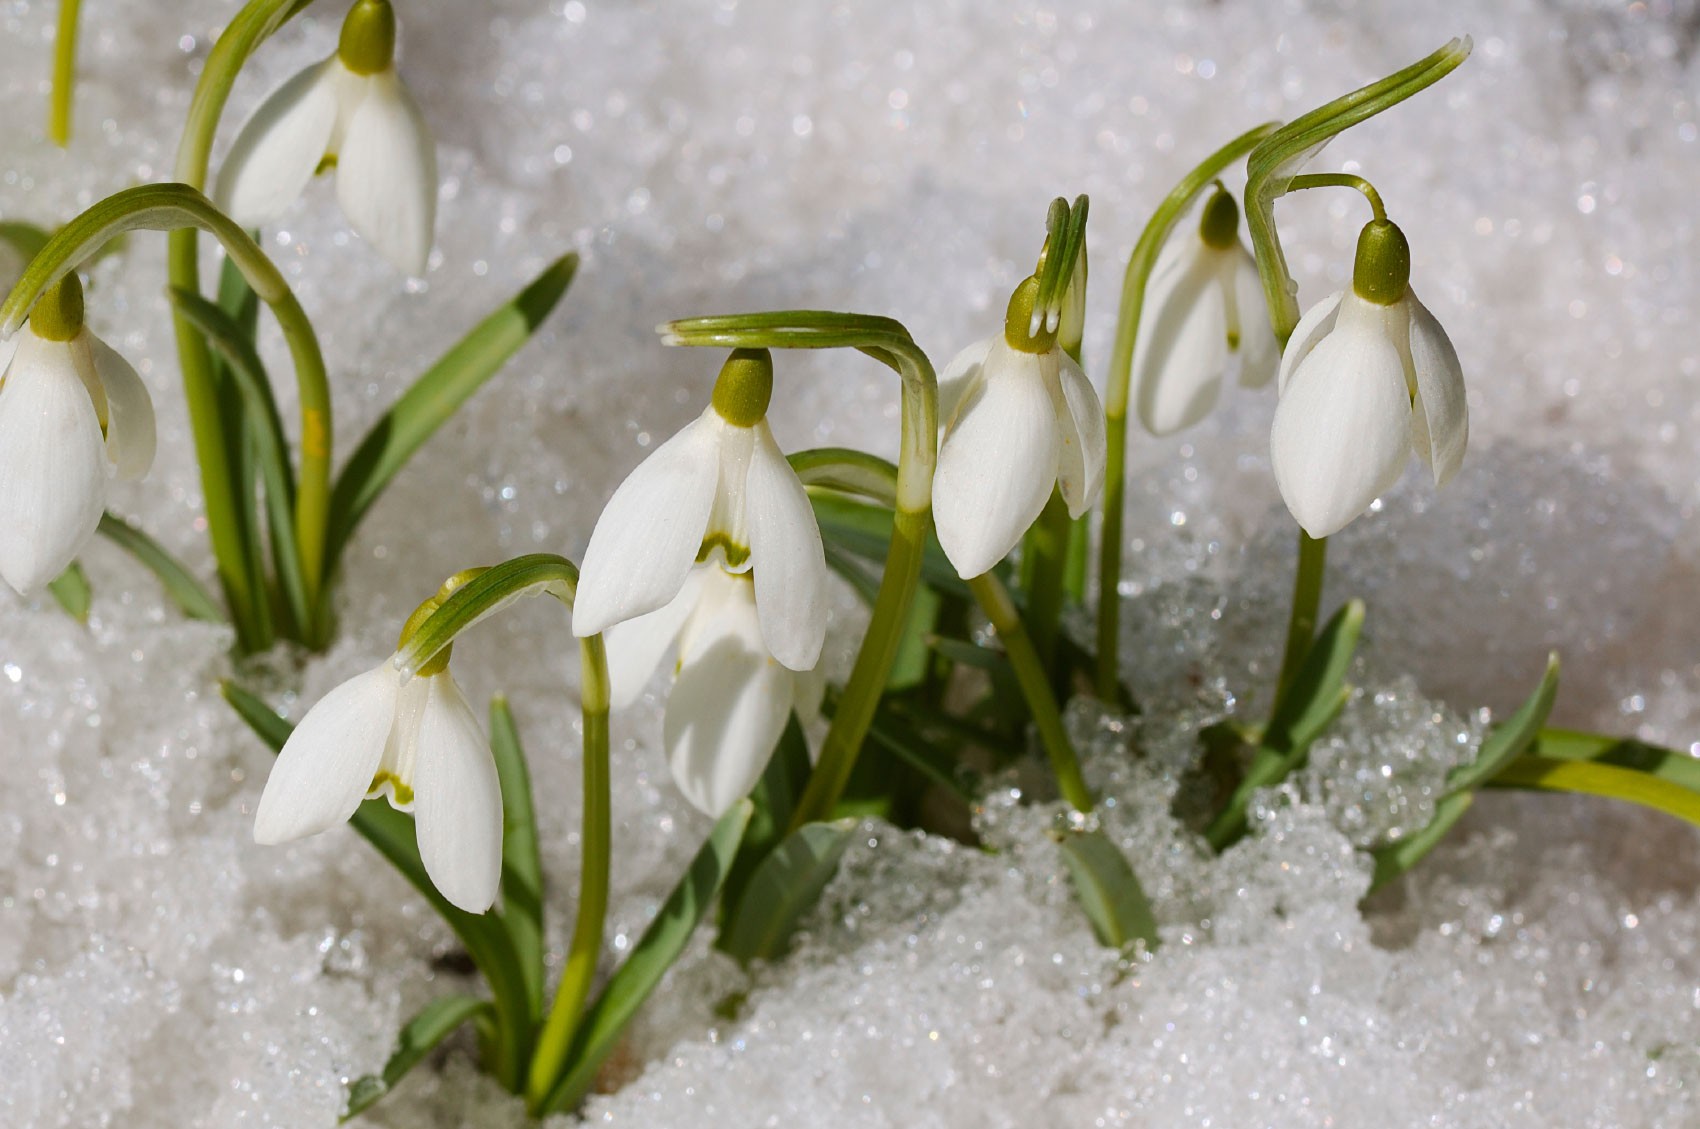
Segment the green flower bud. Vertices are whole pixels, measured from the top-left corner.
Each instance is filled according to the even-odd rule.
[[[1027,278],[1014,289],[1007,308],[1004,334],[1007,345],[1018,351],[1033,354],[1047,353],[1057,346],[1057,332],[1041,324],[1038,334],[1031,336],[1029,332],[1040,282],[1036,276]]]
[[[724,364],[714,386],[711,403],[719,415],[729,424],[740,427],[751,427],[764,419],[771,399],[773,376],[771,356],[768,350],[740,348],[733,351]]]
[[[1239,209],[1234,197],[1218,183],[1215,191],[1203,209],[1200,222],[1199,234],[1202,241],[1212,249],[1223,250],[1234,247],[1238,237]]]
[[[72,340],[82,331],[84,323],[84,308],[83,289],[77,274],[73,271],[43,294],[31,311],[28,322],[35,336],[47,340],[65,342]]]
[[[338,54],[344,66],[357,75],[381,74],[393,65],[396,34],[396,18],[389,0],[357,0],[344,22],[340,35]]]
[[[1389,220],[1373,220],[1362,229],[1357,246],[1352,285],[1358,297],[1379,305],[1391,305],[1401,300],[1408,290],[1410,267],[1410,252],[1408,242],[1400,229]]]

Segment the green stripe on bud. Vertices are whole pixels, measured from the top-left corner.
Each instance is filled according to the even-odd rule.
[[[1353,277],[1353,290],[1360,298],[1379,305],[1391,305],[1401,300],[1408,291],[1410,267],[1410,252],[1408,242],[1400,229],[1389,220],[1373,220],[1362,229],[1357,246]]]
[[[59,342],[70,342],[82,331],[84,323],[84,302],[82,285],[76,273],[72,271],[42,295],[30,312],[29,325],[35,336],[42,339]]]
[[[1017,351],[1033,354],[1047,353],[1057,346],[1057,331],[1046,328],[1042,318],[1039,333],[1030,336],[1028,331],[1031,324],[1040,286],[1037,276],[1027,278],[1014,289],[1007,308],[1004,333],[1007,344]]]
[[[1199,233],[1201,240],[1209,247],[1216,250],[1225,250],[1234,246],[1238,238],[1239,208],[1232,194],[1225,190],[1218,181],[1215,191],[1203,209],[1200,222]]]
[[[767,349],[740,348],[733,350],[720,371],[712,395],[712,406],[728,424],[739,427],[752,427],[764,419],[771,399],[773,379],[771,355]]]
[[[357,75],[372,75],[387,71],[393,64],[396,35],[396,18],[389,0],[357,0],[342,26],[337,54],[344,65]]]

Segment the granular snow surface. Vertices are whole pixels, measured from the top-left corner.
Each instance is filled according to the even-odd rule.
[[[659,346],[651,327],[671,317],[789,306],[898,316],[938,364],[998,325],[1007,291],[1030,268],[1051,196],[1091,194],[1093,279],[1086,360],[1101,388],[1121,266],[1151,208],[1206,151],[1258,121],[1291,116],[1469,33],[1474,57],[1436,89],[1335,141],[1318,164],[1372,178],[1413,244],[1413,285],[1453,336],[1470,382],[1472,449],[1459,477],[1438,494],[1417,469],[1334,543],[1327,600],[1363,595],[1371,608],[1356,696],[1302,775],[1258,801],[1253,835],[1217,860],[1170,813],[1203,723],[1265,709],[1292,568],[1291,529],[1268,469],[1271,392],[1237,394],[1193,432],[1131,448],[1124,651],[1145,714],[1130,720],[1077,701],[1068,712],[1111,833],[1151,892],[1165,944],[1130,960],[1097,946],[1074,903],[1049,834],[1060,813],[1038,768],[994,781],[976,820],[987,850],[867,823],[789,958],[745,973],[698,938],[634,1027],[584,1120],[627,1126],[1679,1127],[1700,1124],[1700,849],[1687,825],[1602,801],[1490,794],[1418,872],[1367,902],[1368,844],[1422,826],[1443,773],[1532,688],[1552,647],[1566,662],[1557,721],[1699,750],[1700,348],[1693,339],[1700,9],[1691,1],[1089,3],[492,0],[402,5],[402,70],[437,134],[443,180],[437,246],[424,279],[405,282],[350,234],[321,182],[264,239],[320,331],[334,381],[340,457],[417,372],[564,249],[585,256],[577,282],[537,338],[434,440],[374,509],[345,560],[340,641],[322,658],[277,654],[233,671],[223,630],[183,621],[144,572],[103,542],[83,558],[97,595],[89,625],[0,590],[0,1125],[160,1129],[334,1126],[347,1080],[381,1067],[399,1024],[435,995],[474,989],[445,925],[346,828],[279,849],[252,844],[251,820],[270,758],[217,696],[217,679],[234,674],[297,716],[330,687],[387,655],[403,617],[454,570],[533,550],[580,556],[602,502],[642,455],[702,409],[718,358]],[[42,137],[56,4],[0,2],[0,217],[55,225],[115,189],[168,176],[192,84],[235,0],[86,4],[74,144],[61,153]],[[558,969],[578,864],[577,662],[565,618],[544,605],[485,625],[457,647],[455,671],[473,698],[509,694],[532,760],[550,890],[551,966]],[[165,298],[163,238],[139,234],[92,271],[90,322],[141,371],[159,407],[160,457],[148,480],[115,488],[113,506],[211,576]],[[613,953],[628,951],[707,829],[671,785],[659,747],[661,682],[644,704],[615,718]],[[772,422],[786,449],[832,444],[896,452],[896,384],[864,357],[781,355]],[[519,1126],[524,1108],[476,1071],[472,1038],[458,1035],[362,1119],[375,1127]],[[1307,304],[1345,283],[1362,203],[1335,191],[1281,203],[1284,237]],[[332,49],[343,6],[322,2],[268,43],[237,84],[217,154],[266,91]],[[840,592],[827,662],[846,668],[863,614]],[[286,420],[294,408],[287,356],[269,324],[262,338]]]

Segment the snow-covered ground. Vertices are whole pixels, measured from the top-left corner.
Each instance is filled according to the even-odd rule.
[[[701,410],[718,359],[657,346],[651,326],[673,316],[775,307],[846,308],[900,317],[938,363],[997,324],[1008,289],[1030,266],[1052,195],[1091,194],[1094,282],[1086,356],[1101,385],[1120,268],[1150,208],[1206,150],[1257,121],[1290,116],[1469,32],[1476,54],[1439,88],[1335,142],[1323,162],[1371,176],[1414,246],[1413,285],[1454,337],[1471,385],[1472,447],[1463,473],[1440,495],[1414,474],[1336,542],[1329,593],[1370,600],[1362,695],[1296,790],[1267,804],[1259,834],[1214,862],[1165,814],[1190,723],[1233,699],[1263,702],[1290,574],[1290,527],[1267,468],[1271,393],[1241,394],[1196,431],[1131,451],[1126,653],[1149,709],[1135,766],[1123,721],[1073,707],[1095,782],[1117,801],[1105,816],[1156,899],[1167,944],[1153,961],[1125,967],[1091,941],[1044,834],[1053,813],[996,788],[981,819],[995,855],[868,825],[791,959],[747,977],[698,942],[645,1014],[590,1122],[634,1126],[1683,1126],[1700,1122],[1700,850],[1690,828],[1602,802],[1490,795],[1416,876],[1360,908],[1368,833],[1421,820],[1422,790],[1482,718],[1522,700],[1553,646],[1566,658],[1558,721],[1688,746],[1698,738],[1700,350],[1693,337],[1700,13],[1692,0],[1137,3],[869,2],[526,0],[401,4],[403,70],[437,133],[444,181],[436,253],[424,282],[405,283],[346,232],[327,186],[315,186],[266,242],[317,324],[334,376],[342,453],[415,373],[562,249],[585,254],[580,277],[547,328],[427,449],[368,518],[346,563],[342,642],[298,676],[288,657],[238,673],[295,709],[389,651],[402,617],[450,571],[537,548],[579,556],[603,500],[649,447]],[[331,1126],[347,1079],[380,1065],[399,1022],[434,994],[466,988],[446,928],[347,830],[271,850],[252,845],[249,825],[269,758],[216,696],[228,639],[167,610],[153,581],[104,543],[84,557],[97,597],[86,630],[45,602],[0,596],[0,1122],[8,1126]],[[109,191],[167,175],[194,77],[234,0],[87,2],[75,142],[62,154],[41,138],[55,4],[0,1],[0,218],[58,223]],[[455,652],[469,694],[509,693],[532,756],[558,932],[576,871],[576,662],[564,619],[544,607],[485,626]],[[159,405],[162,453],[148,481],[120,488],[113,503],[210,576],[163,289],[163,238],[140,235],[93,273],[91,324],[140,369]],[[615,720],[615,949],[637,936],[706,828],[668,783],[654,700]],[[784,355],[772,418],[782,445],[896,446],[895,383],[871,361]],[[460,1038],[366,1116],[374,1126],[517,1126],[523,1109],[477,1073]],[[1335,192],[1280,206],[1306,302],[1343,283],[1362,204]],[[277,81],[331,50],[343,6],[326,1],[267,45],[236,90],[225,134]],[[859,616],[843,596],[832,661],[845,661]],[[747,990],[738,1019],[717,1018],[715,1004]]]

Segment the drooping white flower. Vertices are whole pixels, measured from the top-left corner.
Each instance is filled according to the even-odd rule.
[[[1272,429],[1271,460],[1278,487],[1290,511],[1311,537],[1324,538],[1344,527],[1398,480],[1413,449],[1430,466],[1436,486],[1444,485],[1460,468],[1469,436],[1466,393],[1459,359],[1444,330],[1408,287],[1409,250],[1397,227],[1384,220],[1370,223],[1361,235],[1352,288],[1330,296],[1306,313],[1294,331],[1281,362],[1278,379],[1279,398]]]
[[[434,885],[450,903],[468,912],[483,913],[495,901],[501,870],[503,812],[499,780],[490,749],[471,708],[446,666],[436,672],[403,677],[390,660],[337,686],[310,709],[284,745],[267,780],[257,810],[253,835],[259,844],[279,844],[318,833],[348,820],[364,799],[384,796],[395,809],[414,812],[421,860]]]
[[[1159,255],[1148,284],[1133,361],[1134,402],[1142,424],[1154,435],[1166,435],[1195,425],[1215,406],[1231,352],[1240,354],[1240,384],[1260,388],[1275,374],[1279,353],[1267,314],[1254,257],[1238,239],[1238,208],[1231,194],[1219,188],[1205,206],[1197,232],[1170,241]]]
[[[21,594],[29,594],[59,576],[93,536],[105,508],[108,483],[114,477],[141,478],[152,464],[156,442],[154,412],[147,389],[131,365],[83,325],[82,289],[74,273],[46,293],[11,341],[0,342],[0,577]]]
[[[715,563],[693,568],[674,599],[662,608],[611,627],[606,634],[612,704],[620,709],[636,701],[661,658],[676,645],[676,676],[665,706],[663,737],[672,774],[683,795],[698,809],[716,818],[751,790],[765,768],[793,710],[806,722],[817,714],[825,683],[816,671],[794,671],[771,656],[763,636],[756,595],[761,573],[731,574]]]
[[[434,141],[416,103],[398,77],[393,61],[395,18],[388,0],[358,0],[344,24],[337,54],[293,76],[266,99],[245,124],[221,168],[215,195],[219,206],[244,227],[258,227],[277,219],[318,171],[334,168],[337,196],[352,228],[394,266],[412,275],[423,274],[432,243],[438,186]]]
[[[1105,422],[1099,397],[1078,365],[1056,345],[1054,333],[1027,334],[1036,280],[1030,279],[1015,290],[1004,332],[965,348],[939,378],[946,422],[933,483],[933,513],[939,543],[959,574],[968,579],[986,573],[1009,553],[1036,519],[1055,488],[1060,489],[1071,517],[1079,517],[1095,500],[1102,487],[1106,454]]]
[[[574,632],[582,638],[674,602],[694,563],[712,559],[734,574],[754,569],[754,599],[765,649],[791,670],[812,670],[819,656],[825,633],[827,575],[821,538],[807,494],[774,440],[764,415],[771,395],[772,365],[766,350],[736,350],[723,367],[710,406],[642,462],[617,489],[600,516],[585,551],[573,613]]]

